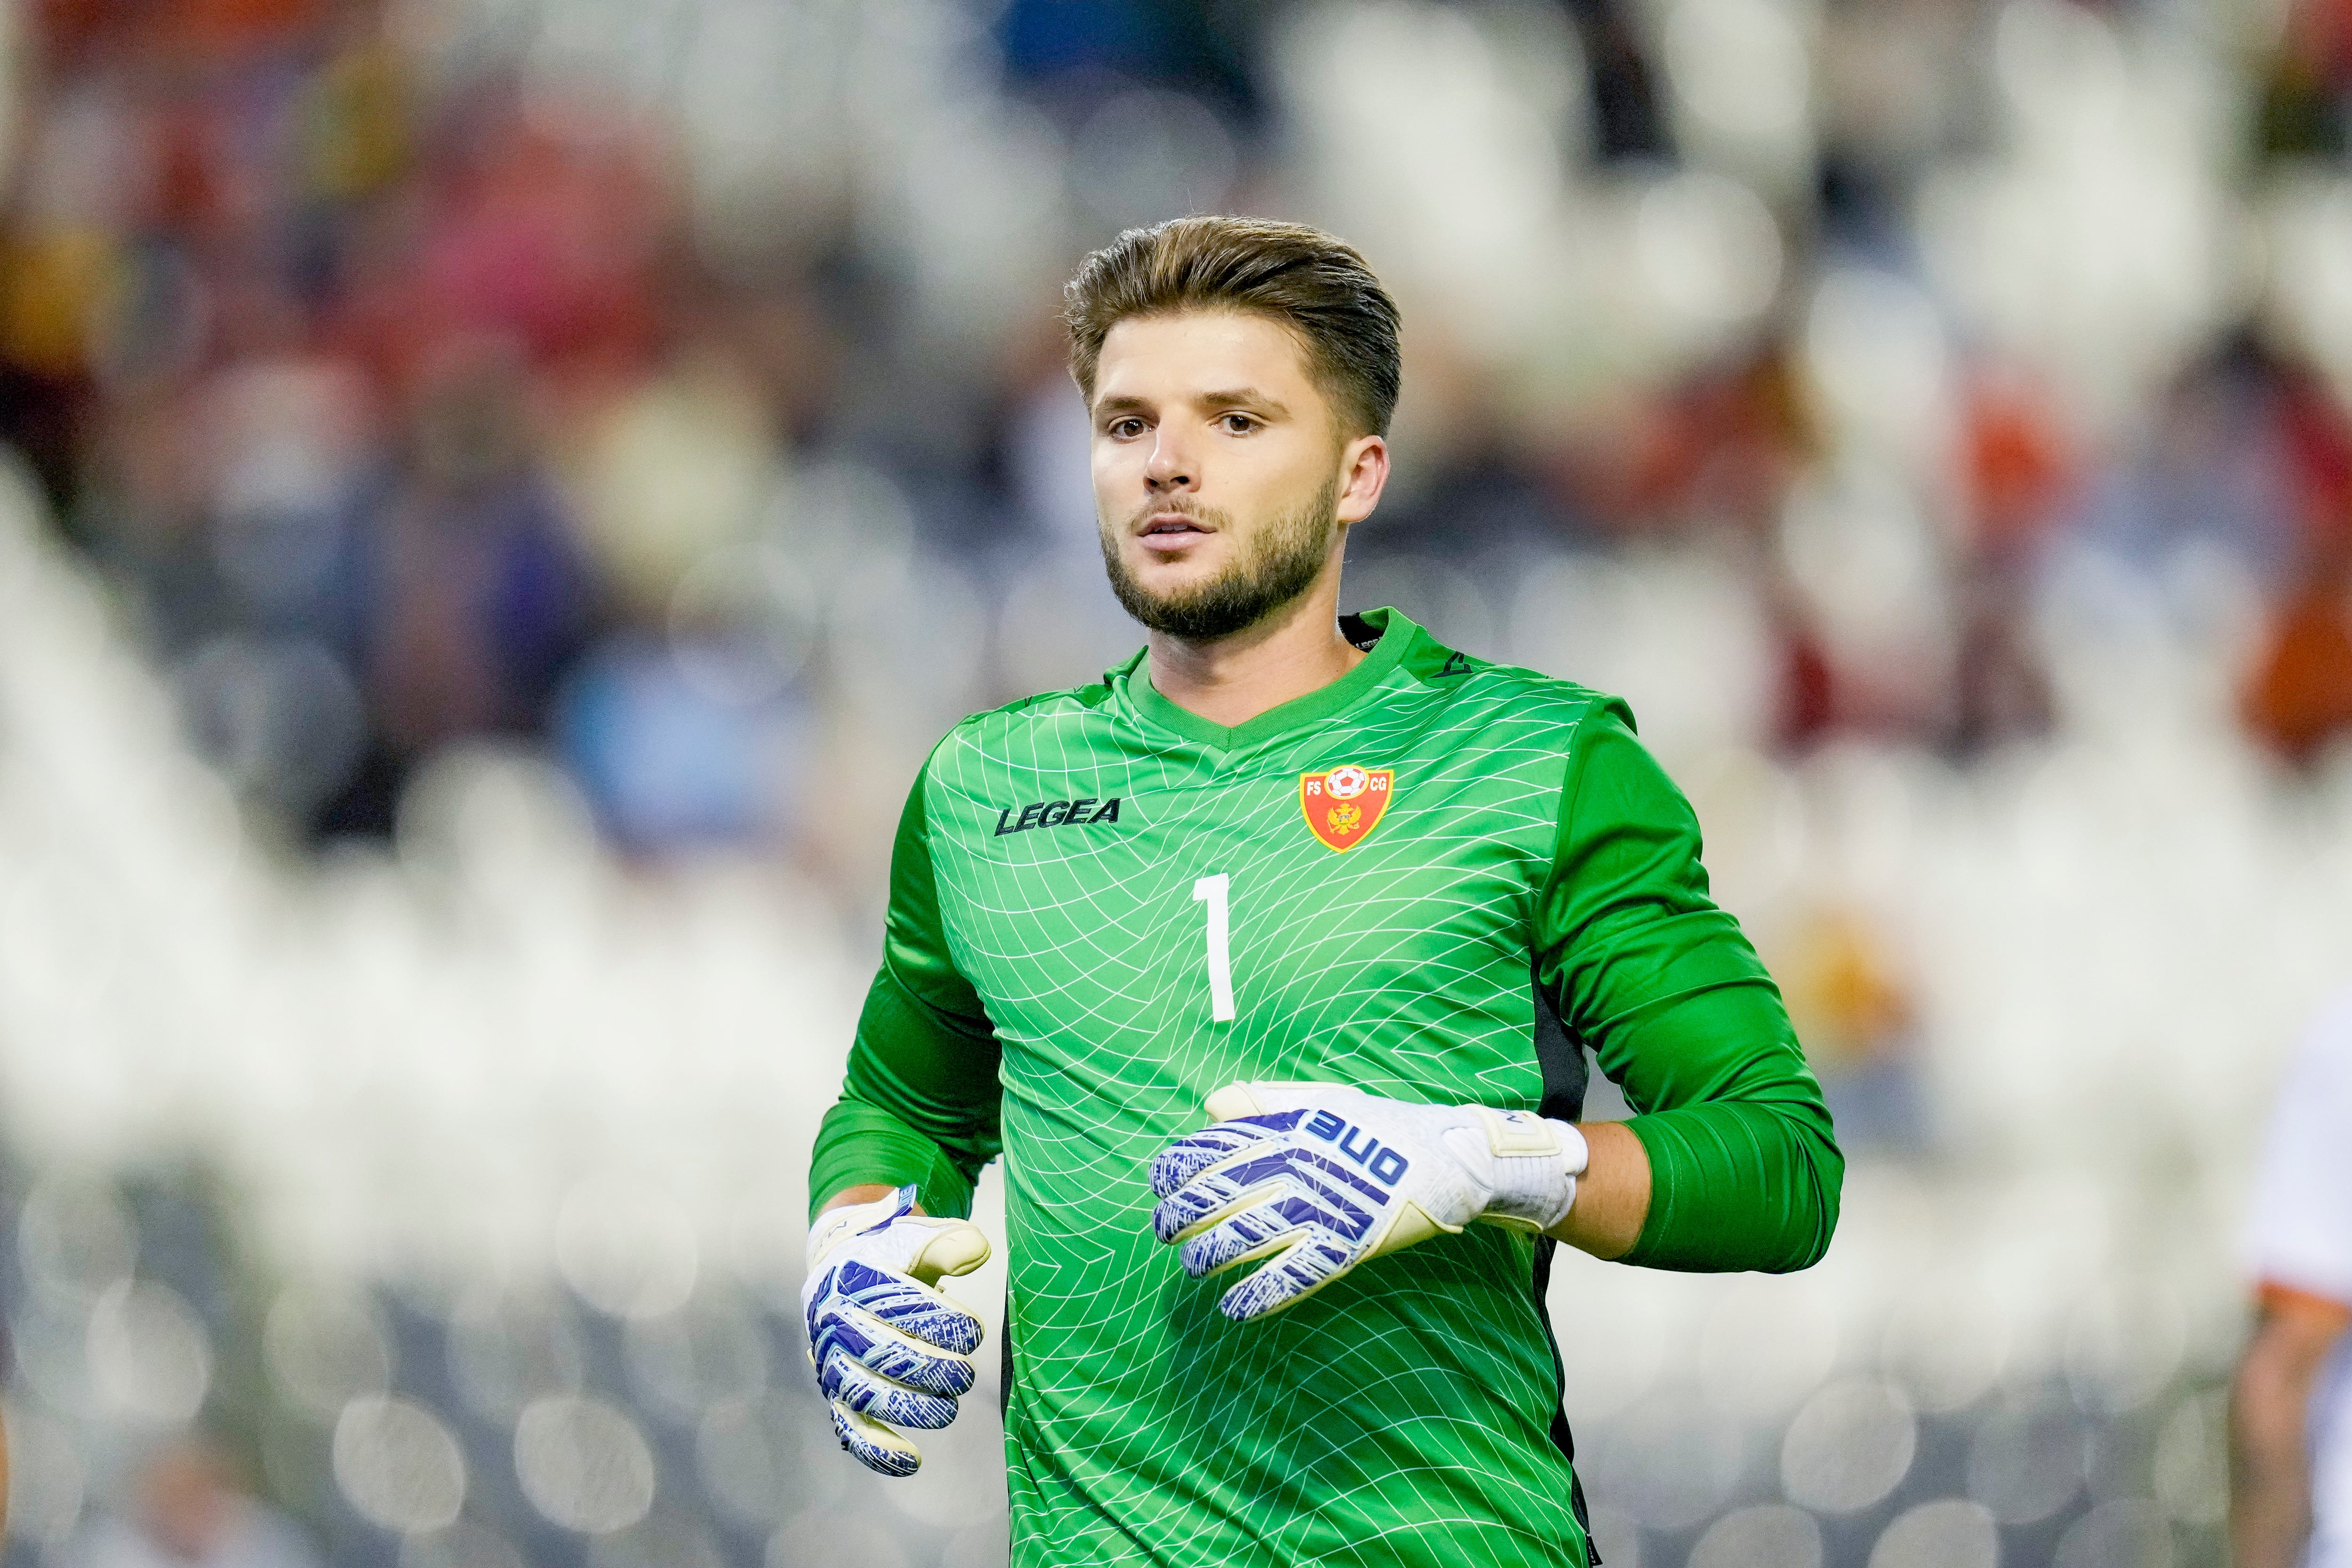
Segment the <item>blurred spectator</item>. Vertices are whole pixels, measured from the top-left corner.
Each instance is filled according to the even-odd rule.
[[[358,612],[356,662],[375,731],[375,749],[350,790],[329,805],[322,825],[331,831],[382,832],[388,829],[400,784],[415,763],[445,741],[486,733],[538,731],[559,679],[590,632],[594,591],[558,494],[530,455],[520,363],[503,343],[462,343],[425,376],[407,470],[369,511],[357,543]]]
[[[1009,74],[1034,90],[1093,98],[1125,82],[1148,81],[1206,98],[1234,119],[1252,120],[1260,109],[1253,70],[1257,53],[1255,7],[1205,4],[1201,0],[1011,0],[999,10],[994,31]]]
[[[1821,38],[1819,63],[1822,139],[1819,185],[1824,238],[1886,257],[1901,254],[1907,243],[1903,227],[1916,185],[1938,160],[1965,142],[1982,83],[1968,35],[1985,20],[1978,7],[1938,0],[1899,0],[1885,5],[1840,5],[1832,8]]]
[[[1062,593],[1093,570],[1083,446],[1050,312],[1059,269],[1109,228],[1215,205],[1297,212],[1355,232],[1402,284],[1412,355],[1394,488],[1360,563],[1445,583],[1463,631],[1538,646],[1516,589],[1567,558],[1605,563],[1627,611],[1692,541],[1723,555],[1768,674],[1739,735],[1798,752],[1843,735],[1969,760],[2053,722],[2040,603],[2052,545],[2086,541],[2137,570],[2136,594],[2177,596],[2180,551],[2217,543],[2263,587],[2352,527],[2352,439],[2321,326],[2232,334],[2185,372],[2153,351],[2137,381],[2014,328],[2073,186],[2025,178],[2059,121],[2009,122],[2062,77],[2178,121],[2177,82],[2137,63],[2162,20],[2044,5],[1667,4],[1652,15],[1615,0],[1364,7],[1073,0],[675,8],[658,42],[558,9],[177,0],[162,5],[42,5],[27,15],[20,135],[0,234],[0,435],[27,456],[75,538],[112,573],[173,674],[189,730],[248,803],[319,834],[383,832],[413,767],[459,736],[554,737],[613,833],[632,847],[790,839],[783,798],[818,799],[850,781],[801,779],[806,714],[858,710],[859,648],[838,595],[882,596],[904,542],[848,530],[819,562],[792,539],[791,486],[828,468],[873,471],[899,498],[943,600],[983,599],[992,633],[960,661],[951,706],[1078,678],[1132,634],[1097,597],[1074,616],[1035,616],[1034,561]],[[2279,750],[2310,756],[2352,705],[2323,565],[2287,599],[2249,720]],[[2272,59],[2240,74],[2270,102],[2265,146],[2337,157],[2347,55],[2343,0],[2296,0]],[[2020,205],[1968,254],[1938,250],[1930,220],[2005,142]],[[711,586],[774,545],[805,581],[781,596]],[[2091,168],[2135,121],[2119,110],[2082,119]],[[2221,272],[2164,286],[2217,294],[2205,331],[2245,306]],[[2205,166],[2196,131],[2145,156]],[[2221,201],[2165,252],[2195,252]]]
[[[1957,593],[1958,623],[1953,662],[1953,708],[1950,750],[1965,760],[2008,742],[2040,736],[2050,729],[2054,715],[2049,680],[2032,634],[2029,596],[2011,577],[1989,565],[1965,572]]]
[[[2046,392],[2015,373],[1992,368],[1973,377],[1963,399],[1960,435],[1962,479],[1968,510],[1968,542],[1979,557],[1997,563],[2026,557],[2059,521],[2074,488],[2075,468],[2057,409]]]
[[[2158,575],[2184,551],[2209,544],[2240,563],[2258,581],[2275,582],[2291,555],[2299,524],[2284,408],[2305,399],[2294,395],[2295,379],[2256,331],[2236,329],[2184,371],[2156,400],[2147,425],[2124,459],[2088,478],[2080,524],[2088,541],[2146,574]]]
[[[1454,450],[1425,453],[1412,479],[1366,530],[1362,554],[1422,553],[1465,563],[1496,552],[1538,551],[1589,543],[1589,531],[1542,473],[1518,452],[1494,440],[1491,429],[1475,428],[1467,444]]]
[[[2344,1331],[2352,1322],[2352,996],[2337,1000],[2315,1021],[2286,1078],[2269,1131],[2255,1189],[2250,1252],[2259,1290],[2256,1323],[2242,1356],[2233,1390],[2231,1541],[2237,1568],[2344,1568],[2352,1563],[2352,1338]]]
[[[656,374],[617,397],[589,424],[569,477],[579,498],[586,543],[630,616],[656,625],[669,614],[681,582],[697,563],[751,539],[773,500],[779,466],[770,413],[758,384],[734,357],[715,344],[688,350]]]
[[[1816,619],[1781,574],[1775,574],[1773,587],[1768,593],[1769,621],[1778,657],[1774,680],[1775,704],[1769,734],[1775,749],[1785,754],[1802,753],[1832,734],[1838,717],[1836,673]]]
[[[2286,8],[2284,37],[2271,62],[2255,124],[2258,151],[2268,158],[2320,157],[2341,159],[2352,152],[2352,11],[2339,0],[2301,0]]]
[[[1613,531],[1625,533],[1729,529],[1760,541],[1770,538],[1792,488],[1821,456],[1822,439],[1786,342],[1776,333],[1743,345],[1702,367],[1646,412],[1634,440],[1622,446],[1588,441],[1580,450],[1580,487],[1596,510],[1610,518]]]
[[[718,637],[691,629],[671,644],[632,636],[611,638],[584,661],[558,706],[558,732],[562,752],[612,840],[627,849],[646,855],[699,846],[779,845],[794,819],[790,808],[803,774],[811,720],[773,647],[731,631]]]
[[[2052,696],[2031,626],[2031,583],[2050,535],[2069,515],[2080,479],[2058,410],[2046,390],[2009,366],[1979,370],[1962,399],[1959,463],[1967,527],[1952,591],[1956,627],[1953,655],[1950,747],[1959,757],[1971,757],[2008,741],[2042,734],[2053,721]]]
[[[2247,721],[2255,736],[2290,763],[2306,765],[2315,762],[2327,744],[2352,725],[2352,550],[2340,546],[2314,552],[2303,576],[2277,605],[2246,701]]]
[[[1585,57],[1591,145],[1596,160],[1604,164],[1663,163],[1673,159],[1674,147],[1659,90],[1658,75],[1649,60],[1643,27],[1619,0],[1563,0],[1563,6],[1574,23]]]
[[[1916,1152],[1924,1147],[1927,1136],[1917,1064],[1916,1009],[1888,942],[1881,931],[1856,909],[1831,906],[1815,911],[1800,926],[1793,944],[1772,963],[1786,996],[1792,1020],[1835,1118],[1843,1145],[1862,1150]]]
[[[77,1568],[317,1568],[319,1560],[302,1532],[289,1520],[247,1494],[236,1483],[222,1454],[199,1435],[173,1440],[148,1458],[136,1475],[127,1512],[105,1514],[93,1521],[68,1549],[68,1559]]]

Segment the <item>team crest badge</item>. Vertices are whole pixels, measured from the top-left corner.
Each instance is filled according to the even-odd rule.
[[[1353,848],[1372,832],[1389,806],[1394,776],[1392,769],[1371,769],[1348,764],[1322,773],[1302,774],[1300,785],[1301,807],[1308,827],[1318,840],[1335,852]]]

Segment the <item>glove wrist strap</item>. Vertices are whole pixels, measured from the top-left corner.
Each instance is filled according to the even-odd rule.
[[[1590,1145],[1579,1127],[1570,1122],[1548,1119],[1547,1123],[1559,1136],[1562,1149],[1565,1173],[1572,1178],[1583,1175],[1589,1168]]]
[[[1511,1228],[1542,1232],[1561,1222],[1572,1205],[1577,1177],[1585,1168],[1590,1151],[1580,1132],[1570,1123],[1517,1113],[1508,1115],[1480,1106],[1477,1113],[1486,1131],[1496,1184],[1493,1200],[1479,1218]]]
[[[819,1215],[812,1224],[807,1245],[807,1265],[812,1277],[822,1259],[845,1238],[913,1207],[914,1189],[910,1184],[879,1199],[829,1209]]]

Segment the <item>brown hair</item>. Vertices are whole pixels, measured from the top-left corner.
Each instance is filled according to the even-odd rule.
[[[1101,349],[1111,328],[1123,319],[1192,310],[1226,309],[1264,314],[1286,327],[1300,339],[1310,374],[1346,426],[1357,434],[1386,435],[1401,384],[1398,310],[1360,254],[1343,240],[1305,226],[1238,216],[1195,216],[1126,231],[1085,258],[1065,290],[1071,374],[1090,401]]]

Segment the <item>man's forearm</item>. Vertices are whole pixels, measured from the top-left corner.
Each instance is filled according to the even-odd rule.
[[[2235,1568],[2294,1568],[2312,1527],[2306,1437],[2310,1395],[2347,1319],[2342,1310],[2313,1299],[2296,1298],[2265,1305],[2241,1362],[2231,1392],[2231,1495],[2230,1525]]]
[[[2304,1425],[2309,1388],[2271,1358],[2250,1353],[2233,1386],[2231,1417],[2231,1537],[2236,1568],[2294,1568],[2310,1527],[2307,1462],[2304,1447]]]
[[[1652,1190],[1652,1173],[1647,1152],[1638,1138],[1622,1122],[1592,1122],[1580,1125],[1589,1152],[1587,1169],[1578,1180],[1574,1201],[1567,1216],[1547,1234],[1604,1260],[1621,1257],[1638,1241],[1647,1217]]]

